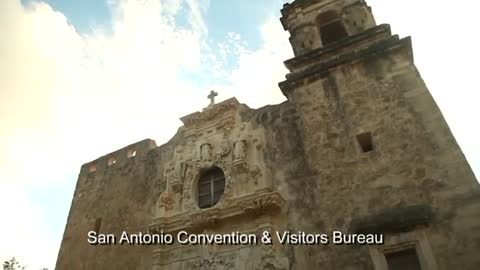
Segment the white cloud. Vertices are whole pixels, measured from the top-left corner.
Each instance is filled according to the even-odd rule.
[[[283,102],[285,98],[278,86],[278,82],[283,81],[288,70],[283,66],[283,61],[293,56],[292,50],[288,41],[288,33],[283,30],[277,18],[272,15],[268,19],[265,24],[261,26],[261,33],[263,40],[262,45],[258,50],[252,51],[248,51],[243,44],[239,47],[238,36],[232,34],[230,37],[233,41],[237,41],[236,45],[227,46],[236,51],[232,54],[238,56],[238,67],[231,71],[227,80],[229,83],[225,85],[219,85],[217,88],[222,90],[227,96],[236,96],[240,102],[244,102],[252,108],[257,108],[269,104]]]
[[[76,175],[81,164],[136,141],[152,136],[160,144],[173,136],[180,123],[177,119],[207,105],[207,89],[200,89],[181,75],[183,71],[215,70],[209,64],[216,64],[216,71],[225,70],[225,60],[207,42],[208,30],[204,19],[205,5],[200,6],[196,1],[110,1],[113,17],[111,33],[96,28],[90,36],[77,33],[64,16],[43,2],[34,2],[26,9],[18,0],[0,1],[0,31],[4,42],[0,43],[0,130],[0,211],[10,217],[5,222],[2,218],[1,228],[0,259],[16,256],[31,269],[54,265],[62,232],[52,232],[47,226],[45,211],[50,211],[34,204],[28,192],[40,187],[52,186],[68,180],[66,175]],[[238,95],[241,101],[257,100],[259,106],[272,101],[272,97],[280,93],[275,83],[286,73],[281,62],[285,57],[281,55],[287,47],[286,36],[279,26],[273,27],[272,19],[263,32],[283,36],[281,46],[268,42],[258,51],[247,51],[238,34],[232,32],[226,40],[231,39],[224,47],[228,54],[239,57],[239,67],[231,74],[223,72],[232,83],[218,86],[223,98]],[[175,23],[175,17],[185,4],[192,28],[178,27]],[[262,85],[267,90],[259,100]],[[268,71],[261,76],[259,66]],[[272,61],[277,68],[269,69]],[[16,207],[11,207],[13,201]]]
[[[186,0],[186,2],[191,12],[190,13],[190,19],[195,30],[197,30],[204,34],[208,32],[207,26],[204,17],[206,10],[209,5],[209,0],[200,1],[196,0]]]
[[[64,15],[54,11],[45,3],[35,2],[28,8],[23,7],[18,0],[0,1],[0,31],[2,41],[0,45],[0,135],[0,207],[2,218],[0,225],[0,260],[15,256],[31,269],[47,266],[52,267],[56,258],[62,232],[52,232],[47,226],[45,211],[28,196],[30,191],[67,180],[65,175],[76,175],[81,164],[125,145],[151,136],[164,141],[173,135],[180,123],[177,119],[207,101],[190,83],[179,80],[180,70],[197,70],[201,62],[201,43],[205,36],[189,29],[181,29],[175,26],[173,17],[179,9],[179,3],[172,1],[165,5],[157,1],[124,1],[111,3],[114,13],[113,32],[109,34],[98,30],[89,36],[81,35],[68,23]]]
[[[2,219],[0,225],[1,230],[0,235],[1,239],[0,250],[1,259],[7,260],[15,256],[22,265],[27,265],[29,269],[33,269],[52,265],[55,260],[61,237],[53,236],[42,221],[44,212],[40,207],[33,205],[25,194],[24,190],[20,188],[10,186],[7,188],[0,182],[0,196]]]

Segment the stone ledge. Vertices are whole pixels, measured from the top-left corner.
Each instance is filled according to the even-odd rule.
[[[381,38],[385,39],[392,36],[391,31],[390,25],[386,24],[382,24],[375,27],[373,27],[355,35],[350,36],[334,42],[309,52],[284,61],[285,66],[290,70],[295,69],[302,65],[305,65],[306,62],[320,62],[325,55],[338,55],[340,51],[344,50],[347,48],[358,50],[358,45],[363,42],[380,37]]]
[[[427,225],[431,223],[433,216],[433,211],[430,205],[413,205],[415,206],[401,207],[386,210],[378,214],[354,219],[350,222],[350,230],[355,233],[376,233],[399,232],[403,232],[411,230],[414,227],[420,225]]]
[[[157,233],[161,231],[165,233],[183,230],[199,230],[208,226],[214,225],[220,221],[244,215],[253,215],[257,216],[266,215],[275,215],[282,211],[286,206],[286,200],[277,192],[269,192],[264,191],[237,198],[227,203],[229,205],[222,207],[214,207],[206,209],[200,209],[197,211],[190,213],[184,213],[173,216],[155,218],[152,224],[149,225],[149,230],[154,233]]]
[[[407,48],[411,51],[411,41],[410,37],[398,39],[398,36],[392,36],[391,38],[373,45],[363,50],[344,54],[327,62],[315,65],[302,72],[293,75],[285,81],[279,83],[279,86],[283,94],[288,98],[288,93],[294,89],[303,85],[327,76],[330,72],[330,70],[345,64],[350,64],[356,60],[366,59],[370,57],[374,58],[396,49],[403,48]]]

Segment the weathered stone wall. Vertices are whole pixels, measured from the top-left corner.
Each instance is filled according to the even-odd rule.
[[[402,208],[414,206],[430,206],[434,214],[426,225],[406,228],[406,232],[398,232],[391,228],[380,228],[387,236],[386,242],[410,231],[425,233],[434,257],[425,269],[471,269],[480,267],[480,262],[475,253],[480,249],[479,186],[469,166],[460,150],[439,110],[424,84],[414,65],[409,40],[405,39],[398,44],[371,54],[351,54],[350,64],[332,65],[322,76],[320,71],[305,76],[291,88],[284,83],[284,90],[298,113],[299,120],[293,130],[304,148],[288,159],[298,160],[298,154],[305,153],[299,165],[288,161],[271,160],[271,166],[277,167],[277,185],[286,187],[289,204],[289,223],[293,230],[330,231],[334,230],[355,231],[352,220],[365,219],[375,224],[386,223],[378,214],[392,212]],[[293,250],[292,269],[313,269],[312,265],[322,269],[374,269],[367,246],[336,246],[323,248],[320,253],[318,247],[295,246]],[[374,150],[363,154],[355,136],[364,132],[372,132]],[[278,127],[273,127],[272,133],[277,133]],[[287,167],[276,164],[293,164]]]
[[[154,154],[158,151],[153,150],[156,146],[152,140],[145,140],[100,158],[90,163],[83,165],[79,176],[60,251],[55,269],[148,269],[151,262],[149,246],[91,245],[87,242],[87,232],[94,229],[97,219],[102,218],[99,233],[114,233],[118,234],[125,230],[132,232],[145,231],[146,226],[151,219],[151,210],[154,196],[159,193],[159,188],[155,180],[156,172],[156,161],[159,157]],[[129,151],[136,151],[135,156],[130,158],[126,157]],[[109,161],[116,159],[116,164],[108,165]]]
[[[292,92],[290,100],[282,104],[241,112],[242,121],[265,130],[265,161],[272,176],[274,190],[279,191],[289,204],[284,229],[317,233],[329,233],[333,230],[352,231],[352,220],[373,217],[373,223],[383,223],[375,214],[403,207],[419,205],[431,206],[434,214],[428,225],[417,230],[425,231],[439,269],[475,269],[480,265],[475,252],[479,249],[478,186],[464,158],[434,102],[408,57],[397,68],[386,58],[374,57],[352,65],[342,66],[330,74]],[[152,246],[91,246],[86,241],[87,231],[92,230],[97,217],[103,218],[100,232],[119,233],[124,230],[131,232],[146,231],[152,219],[156,200],[166,187],[162,172],[173,157],[174,146],[184,144],[183,132],[179,132],[171,142],[158,148],[150,141],[145,141],[110,154],[82,167],[56,269],[151,269]],[[314,266],[324,269],[374,269],[368,246],[331,246],[283,246],[290,269],[310,269]],[[373,135],[374,151],[363,154],[354,136],[369,130]],[[238,254],[246,264],[259,253],[241,249]],[[136,157],[128,158],[126,153],[131,147],[138,148]],[[227,223],[221,230],[225,232],[236,227]],[[235,269],[246,269],[238,258]],[[112,156],[118,159],[114,165],[106,165]],[[97,163],[97,171],[88,173],[89,167]],[[390,69],[388,76],[376,76],[384,73],[384,68]],[[399,234],[387,232],[387,239]]]
[[[291,72],[279,86],[289,101],[253,110],[233,99],[182,118],[184,124],[171,141],[159,147],[151,140],[142,141],[83,165],[79,177],[57,263],[56,270],[97,269],[271,269],[386,269],[383,254],[407,245],[416,247],[422,267],[427,270],[480,269],[480,257],[475,255],[480,249],[480,188],[467,162],[414,65],[410,39],[391,36],[389,25],[381,25],[353,35],[347,39],[324,48],[314,49],[285,62]],[[132,233],[162,230],[174,232],[181,229],[197,233],[225,233],[236,231],[259,233],[263,230],[288,230],[330,234],[334,230],[350,233],[384,233],[385,246],[338,245],[296,246],[216,247],[188,246],[158,247],[152,246],[88,245],[87,232],[94,229],[98,218],[102,219],[99,232],[118,234],[125,230]],[[199,209],[195,202],[195,188],[199,175],[211,166],[221,167],[226,175],[225,196],[212,209]],[[320,7],[329,1],[316,1],[308,8],[309,1],[297,1],[306,9],[304,20],[312,20]],[[371,135],[372,151],[364,152],[356,136],[366,133]],[[286,11],[285,16],[300,25],[302,16]],[[237,151],[236,145],[240,142],[246,144]],[[201,151],[208,144],[208,156]],[[347,10],[357,1],[348,1]]]

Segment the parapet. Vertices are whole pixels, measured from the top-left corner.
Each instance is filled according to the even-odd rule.
[[[80,175],[86,175],[91,174],[109,169],[111,167],[117,166],[127,162],[132,159],[136,159],[146,155],[150,150],[156,148],[157,146],[155,141],[151,139],[146,139],[127,146],[111,153],[105,155],[97,159],[82,165]]]

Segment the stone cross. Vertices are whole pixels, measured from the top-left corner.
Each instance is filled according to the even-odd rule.
[[[212,90],[208,96],[208,97],[210,100],[210,106],[215,104],[215,97],[218,96],[218,93],[213,90]]]

